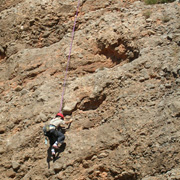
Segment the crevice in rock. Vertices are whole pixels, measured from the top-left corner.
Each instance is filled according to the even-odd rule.
[[[6,56],[5,54],[1,54],[0,52],[0,60],[4,59]]]
[[[139,57],[139,49],[133,44],[126,42],[126,40],[118,39],[116,43],[107,45],[100,42],[101,43],[98,43],[99,50],[98,54],[101,55],[105,55],[108,60],[110,58],[113,63],[113,64],[117,65],[124,61],[130,62],[134,60]]]
[[[92,154],[90,155],[86,157],[85,156],[85,160],[91,160],[94,155],[95,155],[97,154]]]
[[[31,71],[39,68],[42,64],[43,63],[39,63],[39,64],[34,65],[26,69],[26,71]]]
[[[33,79],[39,75],[40,74],[46,71],[44,70],[40,70],[42,71],[28,73],[24,76],[23,80],[28,79]]]
[[[119,144],[113,144],[110,148],[110,150],[114,150],[118,148],[119,146]]]
[[[98,108],[103,102],[106,98],[106,96],[104,93],[103,95],[93,98],[85,97],[81,102],[79,105],[77,105],[78,108],[85,111],[90,110],[94,110]]]
[[[0,60],[5,58],[6,56],[6,48],[0,46]]]

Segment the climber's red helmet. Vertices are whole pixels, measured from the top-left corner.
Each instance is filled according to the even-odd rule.
[[[62,117],[60,118],[64,119],[64,115],[62,113],[58,113],[57,112],[56,117]]]

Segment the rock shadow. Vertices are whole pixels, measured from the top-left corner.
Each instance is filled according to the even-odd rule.
[[[77,109],[78,108],[84,111],[93,110],[97,109],[105,100],[106,99],[106,95],[104,94],[102,95],[100,95],[94,98],[85,98],[80,102],[81,103],[77,105]]]
[[[129,43],[128,40],[120,39],[118,39],[116,43],[112,44],[105,44],[101,42],[97,42],[97,43],[99,50],[98,54],[101,55],[105,55],[108,60],[110,58],[112,62],[116,65],[120,64],[123,61],[128,60],[126,61],[130,62],[134,60],[139,57],[139,50],[137,46],[132,43]]]
[[[47,157],[48,169],[50,169],[50,163],[51,161],[54,162],[58,159],[60,158],[60,153],[61,155],[62,151],[63,153],[66,147],[66,143],[63,143],[60,148],[55,150],[56,153],[55,156],[52,156],[51,150],[52,146],[49,147],[47,151]]]
[[[60,148],[56,150],[56,154],[53,158],[53,162],[54,162],[58,159],[60,158],[60,153],[61,155],[62,151],[63,153],[66,147],[66,143],[63,143]]]

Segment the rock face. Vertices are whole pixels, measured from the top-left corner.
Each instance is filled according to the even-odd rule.
[[[48,147],[44,143],[44,136],[42,130],[43,125],[52,118],[59,110],[68,55],[77,2],[68,0],[62,2],[57,0],[18,0],[14,1],[8,0],[6,2],[2,0],[0,4],[0,120],[0,173],[2,179],[31,180],[54,179],[65,180],[69,179],[76,180],[140,180],[176,180],[180,179],[180,61],[180,5],[177,1],[172,3],[153,5],[146,5],[141,1],[116,1],[86,0],[80,1],[80,6],[67,80],[63,102],[63,112],[66,118],[74,120],[70,128],[66,132],[66,145],[55,162],[51,161],[48,156]]]

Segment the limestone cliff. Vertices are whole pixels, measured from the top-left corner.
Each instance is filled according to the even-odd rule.
[[[1,0],[0,9],[0,123],[0,169],[1,179],[30,180],[146,180],[180,180],[180,47],[180,4],[176,1],[172,3],[164,4],[146,5],[143,1],[97,0],[81,0],[74,39],[63,106],[63,111],[65,118],[74,120],[70,128],[66,132],[66,145],[62,148],[58,158],[53,162],[48,155],[48,146],[44,144],[43,125],[56,115],[59,109],[67,60],[76,10],[77,1],[73,0],[60,1],[56,0]]]

